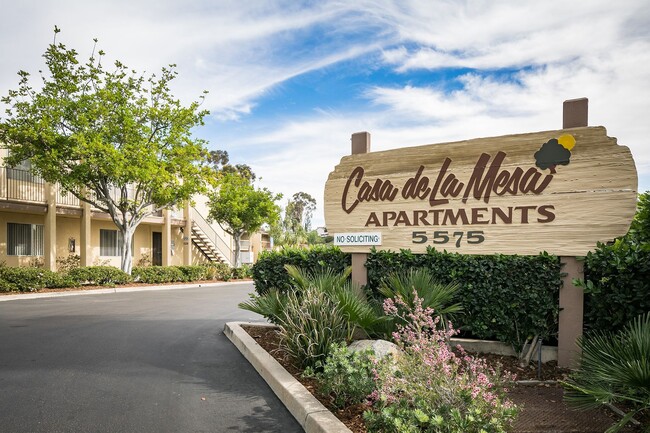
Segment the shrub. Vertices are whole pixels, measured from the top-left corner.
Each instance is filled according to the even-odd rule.
[[[67,273],[63,272],[49,272],[44,274],[44,286],[47,288],[67,288],[78,287],[82,284],[74,278],[70,277]]]
[[[191,282],[195,281],[199,281],[207,279],[206,276],[206,268],[203,266],[194,265],[196,266],[175,266],[180,270],[183,275],[182,281]]]
[[[341,272],[347,267],[351,265],[350,255],[342,252],[338,247],[324,246],[314,246],[308,249],[292,248],[285,248],[279,251],[266,251],[261,253],[257,261],[252,268],[252,275],[255,285],[255,289],[258,294],[265,294],[270,288],[275,288],[282,292],[291,289],[291,282],[284,266],[288,264],[304,269],[309,272],[314,272],[326,268],[330,268],[337,272]]]
[[[244,264],[240,266],[240,267],[232,269],[232,275],[234,279],[243,279],[250,278],[252,277],[252,273],[251,266]]]
[[[590,409],[609,403],[624,403],[631,408],[621,421],[611,427],[607,432],[616,432],[623,428],[637,413],[644,412],[650,415],[650,312],[629,322],[619,333],[605,332],[596,332],[588,334],[579,340],[578,344],[582,351],[579,367],[573,372],[568,380],[562,383],[566,390],[565,399],[570,403],[581,409]]]
[[[150,254],[146,253],[142,254],[140,258],[136,264],[137,267],[143,267],[150,266],[152,265],[151,258]]]
[[[0,267],[0,291],[5,292],[34,292],[45,287],[45,283],[52,273],[51,271],[39,268],[29,267]]]
[[[330,299],[330,302],[337,306],[337,311],[344,316],[352,329],[371,336],[384,334],[387,332],[386,317],[369,303],[362,289],[348,279],[351,272],[350,266],[340,273],[328,268],[311,273],[299,268],[287,264],[285,267],[293,283],[291,291],[283,293],[274,288],[261,295],[251,294],[251,298],[247,301],[239,304],[240,308],[260,314],[273,323],[281,324],[289,313],[286,308],[288,293],[300,299],[302,291],[313,290],[323,294]]]
[[[456,355],[447,345],[448,339],[456,332],[452,329],[446,331],[437,329],[437,319],[432,319],[434,313],[431,309],[423,308],[421,299],[414,293],[414,309],[398,297],[395,301],[387,299],[384,304],[386,313],[395,316],[407,324],[399,327],[394,339],[404,352],[392,364],[388,364],[379,369],[377,376],[377,391],[372,394],[373,409],[364,413],[368,432],[416,432],[420,431],[435,432],[476,433],[504,432],[509,429],[516,415],[516,407],[505,398],[497,373],[487,368],[485,362],[470,357],[459,348],[460,355]]]
[[[60,272],[66,273],[73,269],[80,267],[81,263],[81,257],[75,254],[71,254],[65,257],[58,257],[56,260],[57,271]]]
[[[132,270],[132,276],[135,281],[143,283],[154,284],[185,281],[186,275],[179,267],[169,266],[149,266],[147,267],[134,267]]]
[[[323,365],[321,373],[311,373],[318,383],[318,392],[329,397],[330,401],[334,407],[340,408],[361,403],[375,390],[374,371],[376,367],[371,349],[361,352],[348,350],[346,344],[334,343],[329,350],[329,354]],[[310,376],[310,371],[306,371],[305,375]]]
[[[390,274],[407,272],[410,268],[424,268],[429,270],[434,279],[443,284],[455,282],[460,286],[453,300],[462,305],[463,313],[455,316],[455,325],[468,335],[478,338],[496,339],[511,344],[518,352],[528,337],[539,334],[545,336],[557,333],[558,299],[561,280],[559,258],[544,253],[537,256],[475,255],[463,255],[438,251],[428,247],[426,254],[414,254],[407,250],[395,252],[371,250],[366,263],[368,271],[368,292],[381,299],[378,289],[383,280]]]
[[[232,277],[232,270],[228,264],[224,263],[212,263],[208,264],[202,265],[205,269],[206,279],[211,280],[215,279],[223,281],[229,281]]]
[[[70,270],[68,277],[79,284],[98,285],[114,285],[125,284],[132,281],[131,276],[117,268],[109,266],[91,266],[87,267],[81,267]]]
[[[585,308],[584,317],[586,330],[621,330],[625,324],[637,316],[650,311],[650,247],[650,243],[638,243],[627,237],[615,241],[613,245],[598,244],[597,250],[588,253],[585,259],[585,280],[582,284],[585,291]]]

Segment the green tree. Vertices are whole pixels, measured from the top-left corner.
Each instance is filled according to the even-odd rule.
[[[311,224],[311,219],[313,212],[316,208],[316,200],[309,194],[302,191],[294,194],[289,202],[285,211],[285,218],[289,218],[291,227],[294,231],[298,231],[302,228],[306,232],[310,230]]]
[[[134,232],[144,218],[158,211],[178,204],[202,189],[208,168],[203,163],[205,159],[205,141],[191,137],[191,129],[201,124],[208,112],[200,109],[199,101],[184,106],[170,94],[169,84],[176,77],[175,64],[163,69],[159,76],[138,74],[117,60],[109,71],[102,65],[103,51],[95,52],[95,47],[86,63],[79,61],[77,52],[56,41],[58,30],[55,26],[55,37],[43,56],[49,73],[40,72],[41,80],[37,88],[32,87],[29,72],[20,71],[18,89],[10,91],[1,101],[8,106],[5,117],[0,123],[0,139],[9,151],[8,165],[14,166],[27,159],[31,161],[32,171],[52,183],[58,183],[63,190],[109,214],[122,238],[121,269],[130,274],[132,266],[131,245]]]
[[[227,151],[223,150],[214,150],[209,152],[207,158],[209,163],[217,173],[237,173],[246,178],[252,182],[256,180],[256,176],[251,167],[246,164],[236,164],[234,165],[230,164],[229,155]]]
[[[311,217],[316,207],[316,201],[310,194],[303,192],[293,194],[292,199],[288,200],[284,212],[284,217],[276,224],[272,225],[270,233],[274,240],[274,243],[279,246],[297,246],[308,243],[310,238],[309,231],[311,224]]]
[[[222,172],[218,177],[218,182],[216,190],[210,194],[208,202],[209,212],[208,217],[219,224],[226,232],[232,236],[235,242],[235,267],[240,266],[241,236],[247,233],[254,233],[265,223],[274,224],[279,220],[280,210],[275,201],[281,199],[281,194],[274,194],[266,188],[258,189],[246,177],[234,172]]]

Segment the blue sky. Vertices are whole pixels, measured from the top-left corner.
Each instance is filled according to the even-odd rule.
[[[650,190],[650,3],[641,0],[535,1],[300,1],[20,1],[0,0],[0,14],[4,17],[0,40],[0,94],[16,86],[19,68],[35,73],[42,67],[41,55],[52,38],[54,24],[62,29],[58,39],[83,54],[89,54],[95,36],[110,59],[119,59],[136,70],[155,71],[172,62],[178,65],[179,76],[172,90],[184,101],[195,100],[204,89],[210,91],[204,105],[212,112],[205,126],[196,130],[196,136],[210,140],[210,149],[226,149],[235,163],[248,163],[262,179],[260,184],[287,197],[300,190],[314,195],[319,205],[313,223],[323,225],[322,206],[324,184],[329,172],[350,150],[350,135],[361,130],[372,133],[372,150],[561,128],[562,100],[585,96],[590,99],[590,125],[605,125],[610,134],[632,150],[639,174],[639,191]]]

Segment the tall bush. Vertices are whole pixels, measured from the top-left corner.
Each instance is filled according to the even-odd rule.
[[[294,248],[284,248],[278,251],[261,252],[257,262],[252,266],[252,274],[255,285],[255,289],[258,294],[264,294],[274,287],[281,292],[288,291],[291,287],[291,280],[284,266],[291,265],[301,268],[308,272],[313,273],[328,268],[336,272],[343,272],[351,263],[350,255],[342,252],[338,247],[324,246],[314,246],[308,249]]]
[[[132,279],[130,275],[117,268],[109,266],[91,266],[87,267],[83,267],[75,268],[69,271],[68,276],[79,284],[102,285],[106,285],[125,284],[132,281]]]
[[[463,312],[455,316],[454,325],[473,337],[493,339],[509,343],[519,350],[528,337],[539,334],[543,336],[553,335],[557,332],[558,300],[561,279],[559,258],[543,253],[537,256],[483,255],[462,255],[455,253],[441,252],[430,247],[425,254],[414,254],[407,250],[396,252],[371,250],[366,263],[368,271],[368,290],[375,296],[379,296],[378,289],[391,273],[404,274],[413,268],[424,268],[429,270],[434,279],[444,284],[455,282],[460,286],[453,300],[462,306]]]
[[[640,195],[634,220],[628,233],[611,244],[598,244],[597,248],[585,256],[584,281],[577,282],[585,289],[585,308],[584,317],[585,327],[588,331],[595,330],[602,331],[621,330],[627,322],[641,314],[650,313],[650,191]]]

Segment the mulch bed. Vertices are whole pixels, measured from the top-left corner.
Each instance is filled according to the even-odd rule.
[[[558,367],[555,362],[542,364],[541,379],[542,383],[528,385],[517,385],[508,391],[509,398],[522,409],[514,426],[514,433],[601,433],[621,418],[606,408],[587,411],[577,411],[567,406],[563,399],[563,389],[555,381],[565,379],[569,371]],[[314,396],[337,416],[353,433],[366,433],[362,415],[367,407],[362,404],[341,410],[333,409],[328,396],[318,395],[315,380],[301,377],[301,371],[292,365],[289,358],[278,346],[279,338],[276,330],[270,327],[250,326],[246,325],[242,327],[295,378],[303,384]],[[517,375],[517,380],[538,380],[537,364],[522,368],[516,358],[507,356],[484,354],[479,356],[487,361],[490,366],[501,365],[501,371],[508,371]],[[622,431],[627,433],[640,432],[641,428],[627,427]]]

